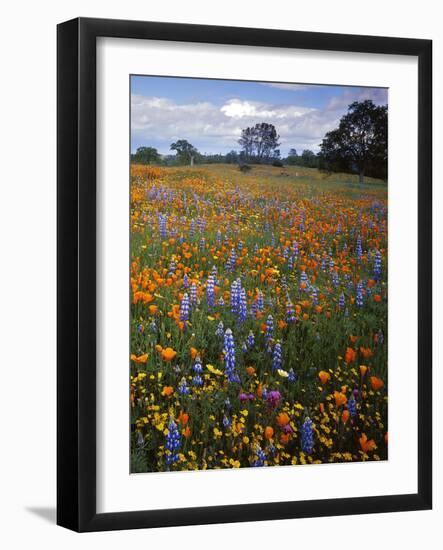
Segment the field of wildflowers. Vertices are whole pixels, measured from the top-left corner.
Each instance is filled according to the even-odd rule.
[[[257,166],[248,174],[242,174],[233,166],[225,165],[167,168],[133,165],[131,169],[131,341],[130,360],[131,472],[141,472],[306,464],[387,459],[387,187],[375,182],[359,187],[349,175],[325,177],[316,170]]]

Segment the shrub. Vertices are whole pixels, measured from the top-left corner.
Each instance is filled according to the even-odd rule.
[[[250,171],[251,170],[251,166],[247,164],[239,164],[239,170],[244,173],[246,173]]]
[[[272,166],[277,167],[283,167],[284,165],[282,161],[278,159],[276,159],[272,162]]]

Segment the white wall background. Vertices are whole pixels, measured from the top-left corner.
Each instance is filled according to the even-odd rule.
[[[248,546],[253,549],[288,547],[321,548],[344,546],[357,549],[437,547],[443,519],[443,489],[439,468],[434,467],[435,491],[434,511],[426,512],[299,520],[78,535],[55,526],[55,241],[56,42],[55,27],[58,22],[78,16],[100,17],[291,29],[300,30],[430,38],[434,40],[434,235],[434,280],[443,279],[441,246],[442,222],[439,213],[443,205],[443,172],[439,153],[443,150],[442,133],[438,130],[443,123],[443,50],[442,11],[437,0],[390,2],[379,0],[360,2],[353,0],[317,0],[313,3],[284,0],[277,2],[225,0],[218,3],[196,0],[168,0],[157,5],[146,1],[125,2],[112,0],[49,2],[12,2],[2,6],[0,109],[0,258],[0,525],[0,544],[9,549],[33,546],[52,548],[95,548],[99,543],[109,549],[126,547],[198,549]],[[443,379],[440,372],[443,293],[434,285],[434,413],[435,464],[442,463],[441,426],[443,407],[439,402]]]

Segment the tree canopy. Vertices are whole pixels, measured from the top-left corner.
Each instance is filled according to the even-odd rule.
[[[184,164],[193,164],[199,154],[197,149],[190,143],[186,139],[181,139],[169,145],[171,150],[175,150],[179,161]]]
[[[365,174],[385,179],[387,175],[387,106],[376,106],[371,99],[360,102],[354,102],[349,106],[348,111],[340,120],[338,128],[327,133],[320,146],[320,167],[332,171],[358,172],[360,183],[363,183]]]
[[[275,126],[269,123],[261,122],[252,127],[249,127],[242,130],[241,138],[238,141],[247,160],[255,160],[258,162],[267,161],[280,157],[280,152],[278,148],[280,144],[278,141],[280,137],[277,133]]]
[[[152,164],[160,162],[161,158],[156,148],[152,147],[146,147],[145,146],[137,148],[136,153],[131,155],[131,159],[134,163],[141,164]]]

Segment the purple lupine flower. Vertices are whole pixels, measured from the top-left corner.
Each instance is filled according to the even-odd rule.
[[[356,402],[355,398],[353,394],[352,393],[347,402],[347,408],[349,412],[351,417],[355,417],[357,413],[356,406]]]
[[[170,452],[166,452],[166,462],[167,466],[171,466],[173,464],[178,461],[178,452],[180,448],[181,444],[181,437],[176,424],[172,417],[168,425],[168,432],[166,436],[165,449]]]
[[[218,324],[217,328],[215,332],[215,335],[220,338],[224,336],[224,328],[223,321],[220,321]]]
[[[257,445],[255,449],[255,458],[252,463],[253,468],[254,467],[261,467],[265,466],[266,456],[265,452],[263,451],[259,445]]]
[[[176,269],[176,262],[174,257],[173,256],[169,265],[168,276],[169,277],[175,273]]]
[[[318,305],[318,292],[316,287],[313,287],[311,293],[312,303],[314,306]]]
[[[189,237],[192,239],[194,237],[195,231],[195,220],[193,219],[191,219],[189,233]]]
[[[187,274],[185,274],[183,278],[183,286],[186,290],[189,286],[189,279]]]
[[[345,305],[345,296],[343,292],[340,295],[338,304],[340,309],[344,309]]]
[[[190,305],[189,298],[187,293],[184,293],[180,306],[180,320],[184,322],[186,322],[189,318]]]
[[[358,307],[362,307],[363,305],[363,286],[361,282],[361,281],[357,284],[356,297],[356,304]]]
[[[304,453],[311,454],[313,449],[314,442],[313,429],[313,424],[310,418],[307,416],[304,422],[301,427],[301,448]]]
[[[273,315],[269,314],[266,321],[266,324],[265,339],[268,346],[273,338],[274,332],[274,328]]]
[[[288,323],[292,323],[296,321],[295,310],[293,305],[289,297],[286,303],[286,320]]]
[[[233,335],[232,331],[229,327],[225,332],[224,339],[224,353],[225,369],[225,373],[229,382],[239,382],[240,380],[236,370],[235,348]]]
[[[239,322],[244,322],[247,318],[247,309],[246,292],[244,288],[241,288],[240,293],[238,307],[238,318]]]
[[[187,386],[187,382],[185,377],[183,377],[180,382],[178,386],[178,392],[182,395],[186,395],[190,393],[189,387]]]
[[[376,335],[376,337],[377,343],[382,345],[384,342],[384,337],[383,333],[381,329],[379,329]]]
[[[282,368],[282,352],[281,345],[279,342],[275,344],[273,352],[272,361],[272,368],[274,371],[278,370]]]
[[[230,296],[231,309],[232,313],[237,314],[239,310],[239,306],[241,289],[241,281],[238,279],[233,281],[231,285]]]
[[[339,276],[337,271],[334,270],[332,273],[331,279],[332,281],[332,285],[336,288],[339,286],[340,282]]]
[[[264,309],[264,297],[262,292],[260,291],[258,291],[256,302],[258,311],[262,312]]]
[[[197,303],[197,287],[196,283],[192,283],[190,289],[190,302],[192,305],[196,305]]]
[[[291,382],[291,383],[296,381],[297,380],[297,376],[292,367],[288,372],[288,381]]]
[[[250,330],[246,340],[247,347],[250,349],[254,346],[255,342],[255,338],[253,332],[251,331]]]
[[[379,281],[381,277],[382,267],[382,257],[381,253],[378,249],[375,254],[374,264],[373,266],[373,270],[374,280]]]
[[[233,248],[232,247],[230,255],[227,262],[225,266],[226,270],[231,272],[234,271],[236,264],[237,259],[237,255],[235,249]]]
[[[164,214],[159,214],[158,219],[158,225],[160,236],[163,239],[167,237],[167,216],[163,215]]]
[[[360,234],[357,238],[356,245],[356,252],[357,260],[360,261],[362,256],[362,244],[361,237]]]
[[[206,288],[206,293],[208,308],[211,309],[214,307],[215,303],[215,291],[214,289],[215,283],[213,274],[208,277]]]
[[[222,422],[224,427],[227,428],[229,428],[230,427],[232,422],[228,416],[224,415]]]

